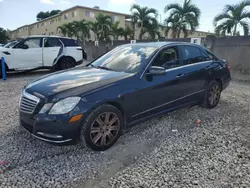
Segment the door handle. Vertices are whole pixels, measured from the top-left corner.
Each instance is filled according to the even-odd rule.
[[[183,73],[178,75],[177,74],[176,78],[180,78],[184,76],[186,74]]]

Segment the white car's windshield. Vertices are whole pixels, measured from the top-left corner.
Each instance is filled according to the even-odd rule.
[[[99,58],[90,65],[98,68],[102,68],[107,70],[111,70],[119,72],[123,72],[134,73],[138,72],[138,71],[140,67],[152,54],[157,48],[155,47],[139,45],[125,45],[127,46],[123,46],[116,48]]]
[[[10,48],[14,46],[16,43],[17,45],[17,41],[12,41],[14,42],[11,42],[5,45],[4,47],[6,48]]]

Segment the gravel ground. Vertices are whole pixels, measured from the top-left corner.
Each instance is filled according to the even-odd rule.
[[[233,82],[229,88],[223,93],[221,101],[218,107],[211,110],[195,107],[179,110],[170,114],[150,120],[130,129],[127,133],[120,138],[117,144],[107,151],[103,152],[94,152],[80,146],[55,146],[36,140],[23,131],[19,129],[18,116],[18,102],[21,89],[31,80],[48,72],[39,71],[34,73],[13,75],[5,82],[0,81],[0,187],[78,187],[155,187],[250,187],[250,115],[249,111],[250,97],[250,85],[241,83]],[[202,120],[200,125],[194,124],[197,119]]]

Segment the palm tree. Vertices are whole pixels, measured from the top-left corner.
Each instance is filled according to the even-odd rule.
[[[80,27],[80,22],[76,21],[75,21],[68,23],[68,24],[70,28],[70,32],[73,33],[71,34],[77,38],[77,40],[78,40],[80,36],[79,31],[80,33],[80,29],[79,25]]]
[[[87,38],[90,38],[90,24],[84,20],[80,20],[82,21],[74,21],[63,25],[58,27],[58,29],[60,29],[63,35],[66,36],[66,35],[70,37],[76,36],[77,40],[81,39],[83,43]]]
[[[133,38],[134,32],[129,26],[126,26],[124,30],[123,29],[123,34],[122,34],[125,40],[128,40],[128,38],[131,39]]]
[[[100,15],[96,16],[96,25],[94,25],[98,28],[94,28],[99,30],[98,33],[99,37],[98,35],[99,40],[103,41],[107,41],[110,40],[110,37],[109,37],[111,33],[112,19],[111,17],[103,14],[98,14]]]
[[[79,21],[78,24],[78,33],[79,37],[83,43],[87,38],[88,40],[91,36],[90,35],[90,23],[83,19],[84,20]]]
[[[145,22],[147,22],[151,23],[156,22],[156,20],[158,13],[156,9],[145,7],[141,7],[140,5],[134,4],[133,6],[132,4],[131,10],[132,18],[137,22],[140,27],[140,30],[139,39],[142,39],[143,34],[143,30],[145,30]]]
[[[67,33],[68,38],[69,37],[73,37],[75,35],[76,31],[76,27],[75,23],[71,22],[69,23],[68,23],[64,25],[66,29]]]
[[[201,12],[199,8],[195,5],[191,3],[193,2],[190,0],[184,0],[183,6],[177,3],[170,4],[166,6],[164,12],[167,13],[169,12],[170,14],[166,20],[164,21],[167,22],[174,22],[172,21],[178,22],[178,24],[176,23],[172,24],[176,26],[177,30],[177,37],[180,38],[180,36],[181,32],[182,32],[187,35],[189,35],[188,34],[187,30],[190,29],[192,33],[199,25],[199,20]]]
[[[171,36],[172,38],[176,38],[177,36],[178,31],[179,27],[179,19],[178,17],[174,17],[172,18],[167,18],[165,21],[166,28],[165,33],[165,34],[167,37],[170,31],[171,31]]]
[[[119,36],[123,36],[124,30],[123,28],[119,27],[120,22],[119,21],[115,22],[113,25],[112,23],[111,29],[111,33],[114,39],[114,40],[118,40]]]
[[[248,35],[249,31],[249,25],[247,21],[249,18],[250,20],[250,11],[247,11],[246,9],[249,5],[250,7],[250,1],[243,1],[239,3],[234,5],[226,5],[224,10],[222,14],[217,15],[214,19],[215,32],[218,34],[226,35],[224,34],[228,33],[226,34],[231,34],[236,37],[238,26],[242,27],[244,32],[244,35]]]
[[[166,33],[165,31],[166,36],[168,36],[168,34],[171,30],[172,34],[170,35],[174,38],[180,38],[180,33],[183,32],[184,36],[184,38],[188,37],[188,33],[189,34],[187,26],[189,24],[184,20],[180,21],[180,17],[178,16],[174,16],[174,17],[166,19],[165,21],[166,27],[167,25],[166,29]],[[192,30],[191,31],[192,33]]]
[[[160,30],[161,28],[157,21],[155,21],[151,23],[149,22],[145,22],[145,29],[143,29],[144,31],[144,33],[148,33],[150,38],[150,39],[155,40],[157,35],[158,39],[162,37],[161,36]]]
[[[99,37],[100,34],[98,26],[98,23],[96,22],[89,22],[90,28],[90,30],[94,33],[95,41],[99,41],[100,35]]]
[[[60,30],[64,37],[65,36],[67,35],[67,29],[66,24],[64,24],[60,26],[56,29]]]

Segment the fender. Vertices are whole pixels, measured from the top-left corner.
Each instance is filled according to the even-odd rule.
[[[57,66],[58,62],[61,62],[59,61],[65,57],[70,57],[76,61],[73,57],[69,56],[65,56],[64,54],[66,53],[64,53],[65,47],[63,46],[61,46],[59,50],[58,55],[54,60],[53,64],[53,68],[55,66]]]

